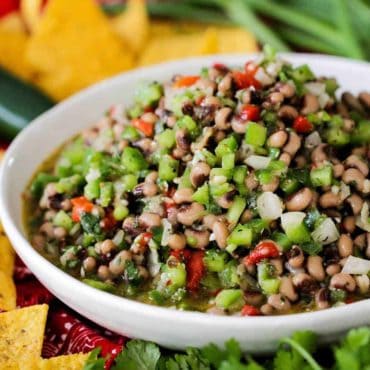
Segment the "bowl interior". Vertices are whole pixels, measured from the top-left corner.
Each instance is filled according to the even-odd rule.
[[[213,341],[221,344],[227,338],[232,336],[241,341],[243,346],[250,348],[262,345],[271,350],[273,341],[281,336],[303,327],[314,329],[329,337],[353,326],[370,323],[370,319],[360,313],[366,308],[370,309],[369,301],[353,304],[353,311],[346,307],[319,312],[295,315],[252,319],[225,317],[218,317],[196,313],[182,312],[148,306],[100,292],[82,284],[60,271],[35,252],[25,238],[22,220],[22,193],[38,166],[63,142],[86,127],[95,123],[112,104],[121,103],[128,104],[132,102],[134,88],[141,80],[165,80],[178,73],[187,74],[195,74],[204,66],[217,62],[234,65],[242,65],[251,56],[241,55],[222,56],[218,55],[174,62],[126,73],[98,84],[72,97],[39,117],[17,137],[8,150],[2,167],[0,181],[0,214],[5,228],[15,248],[25,262],[42,282],[59,298],[89,318],[116,331],[152,340],[171,347],[181,348],[187,345],[200,345]],[[332,57],[317,55],[295,54],[283,54],[284,58],[296,65],[307,62],[316,74],[336,77],[343,88],[355,93],[370,87],[370,69],[369,64]],[[104,310],[109,308],[131,315],[132,320],[124,321]],[[183,327],[175,334],[171,333],[171,325],[189,325],[194,331],[190,338]],[[134,320],[150,323],[158,319],[165,327],[153,324],[152,328],[146,328]],[[87,307],[91,301],[101,305],[101,314],[91,306]],[[68,283],[71,288],[67,293],[64,288]],[[360,315],[353,316],[356,310]],[[273,327],[280,329],[274,332]]]

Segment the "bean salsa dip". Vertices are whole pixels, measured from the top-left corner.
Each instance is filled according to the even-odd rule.
[[[337,82],[332,78],[315,76],[308,65],[293,66],[267,49],[261,57],[240,67],[232,67],[217,63],[195,75],[180,74],[165,82],[143,82],[137,87],[133,104],[127,108],[117,104],[110,108],[99,122],[68,142],[48,159],[36,173],[25,193],[25,221],[33,247],[67,273],[96,288],[142,302],[169,307],[225,315],[268,315],[304,312],[346,304],[370,297],[370,186],[369,171],[370,149],[370,94],[364,91],[356,97],[347,91],[336,98]]]

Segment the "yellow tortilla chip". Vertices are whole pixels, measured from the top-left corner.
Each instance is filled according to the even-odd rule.
[[[149,33],[149,29],[150,25],[145,0],[128,0],[126,11],[112,19],[112,25],[114,30],[135,53],[138,53],[146,47],[146,43]]]
[[[146,48],[139,61],[139,65],[147,65],[164,61],[214,53],[217,52],[217,35],[214,28],[207,28],[205,32],[200,33],[184,34],[161,36],[156,36],[150,39]]]
[[[41,370],[56,370],[54,369],[63,370],[82,370],[85,364],[89,354],[84,354],[76,354],[56,357],[48,359],[44,359],[40,360],[38,369]]]
[[[0,271],[0,309],[2,310],[9,311],[15,309],[16,305],[16,289],[15,285],[11,276],[5,274],[4,272]]]
[[[0,271],[6,274],[7,276],[12,277],[14,268],[15,253],[10,243],[10,242],[6,236],[2,231],[1,232],[2,228],[0,225]]]
[[[47,305],[37,305],[6,312],[0,314],[0,362],[1,366],[8,364],[10,369],[12,364],[27,364],[31,365],[40,358],[44,336],[44,331],[46,322],[48,307]]]
[[[40,21],[42,16],[42,12],[43,0],[21,0],[20,5],[20,11],[22,15],[22,17],[29,31],[31,31],[31,32],[35,30]]]
[[[254,52],[258,51],[258,46],[257,42],[255,38],[251,33],[240,28],[234,27],[217,27],[218,39],[218,52],[221,53]]]
[[[21,20],[20,16],[16,13],[13,13],[0,20],[0,66],[24,80],[28,81],[32,78],[34,71],[27,62],[25,56],[25,52],[28,41],[28,36]]]
[[[201,23],[182,21],[157,20],[151,20],[150,27],[150,36],[163,36],[183,34],[191,34],[203,32],[207,29],[207,25]]]
[[[48,94],[56,99],[61,99],[95,82],[133,67],[132,53],[114,33],[107,19],[94,0],[50,0],[39,24],[29,42],[27,53],[28,60],[39,74],[37,84]]]

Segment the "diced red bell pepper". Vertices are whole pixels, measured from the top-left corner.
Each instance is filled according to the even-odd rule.
[[[191,292],[196,292],[199,288],[200,282],[205,272],[205,268],[203,260],[204,255],[204,251],[198,250],[191,253],[190,257],[186,265],[187,277],[187,289]]]
[[[312,132],[314,127],[313,125],[306,117],[302,116],[298,116],[294,121],[293,125],[293,129],[298,133],[303,133],[303,134]]]
[[[1,0],[0,3],[0,18],[5,16],[11,13],[19,10],[20,2],[20,0]]]
[[[226,72],[228,71],[228,67],[225,64],[216,62],[216,63],[213,64],[213,68],[214,68],[221,72]]]
[[[113,213],[114,212],[110,212],[112,211],[108,212],[102,220],[102,226],[104,230],[108,231],[114,228],[114,227],[117,223],[117,220],[114,218]]]
[[[131,125],[137,129],[141,132],[146,136],[150,137],[153,136],[154,130],[154,124],[150,122],[148,122],[140,118],[136,118],[131,121]]]
[[[244,316],[257,316],[261,315],[261,314],[260,310],[256,307],[251,305],[245,304],[247,305],[244,305],[241,311],[241,315]]]
[[[233,77],[236,84],[239,89],[242,89],[253,86],[257,89],[261,88],[261,84],[260,83],[255,77],[255,75],[259,67],[252,62],[247,62],[244,71],[234,71],[233,73]]]
[[[258,263],[262,260],[268,258],[274,258],[279,256],[279,251],[274,241],[265,240],[267,241],[261,241],[249,255],[244,258],[244,264],[248,266],[257,264]]]
[[[175,88],[188,87],[189,87],[196,83],[200,78],[200,76],[196,75],[191,75],[187,76],[184,76],[180,77],[175,81],[173,85]]]
[[[187,275],[187,289],[191,292],[196,292],[199,288],[200,282],[205,272],[205,266],[203,260],[204,255],[204,251],[200,250],[195,251],[188,249],[184,249],[180,250],[171,250],[170,254],[176,258],[181,262],[185,263]]]
[[[260,109],[258,106],[251,104],[247,104],[242,107],[240,114],[240,118],[244,121],[258,121],[260,118]]]
[[[90,213],[92,210],[94,206],[88,199],[83,196],[71,199],[72,207],[73,205],[72,212],[72,220],[75,222],[79,222],[83,213]]]

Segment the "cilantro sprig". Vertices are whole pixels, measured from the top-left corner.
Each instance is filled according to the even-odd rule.
[[[317,336],[309,331],[296,332],[292,337],[281,339],[278,349],[274,355],[257,360],[243,353],[238,342],[232,339],[226,342],[223,350],[212,343],[201,349],[189,348],[184,352],[172,352],[164,350],[154,343],[138,340],[131,340],[123,350],[116,358],[111,370],[350,370],[370,369],[370,328],[365,327],[351,330],[341,342],[323,350],[317,351]],[[99,357],[99,350],[94,350],[89,357],[83,370],[104,370],[104,359]]]

